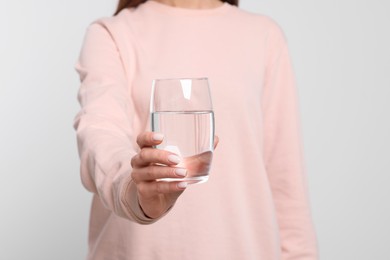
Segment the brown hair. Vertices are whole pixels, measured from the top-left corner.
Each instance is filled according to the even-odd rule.
[[[143,3],[149,0],[119,0],[119,2],[115,14],[114,12],[114,16],[116,15],[122,10],[128,7],[136,7],[142,3]],[[222,2],[226,2],[230,4],[238,6],[238,4],[239,0],[222,0]]]

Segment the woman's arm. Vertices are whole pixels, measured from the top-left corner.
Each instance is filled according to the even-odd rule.
[[[74,125],[77,135],[78,147],[80,159],[80,172],[83,185],[90,191],[98,194],[105,207],[113,211],[118,215],[139,222],[149,221],[134,203],[130,209],[125,204],[123,198],[125,186],[131,182],[130,175],[131,170],[130,159],[137,153],[132,141],[135,134],[132,130],[132,118],[134,114],[129,93],[129,83],[125,75],[124,67],[115,43],[108,30],[100,22],[94,22],[87,29],[80,55],[75,67],[79,74],[81,83],[78,96],[81,109],[74,119]]]
[[[139,133],[134,132],[135,109],[131,100],[130,90],[131,84],[128,79],[121,55],[112,33],[105,23],[98,21],[90,25],[87,30],[79,58],[76,64],[76,69],[80,76],[81,86],[78,94],[81,110],[75,117],[74,124],[77,134],[78,147],[81,163],[81,177],[83,185],[90,191],[98,195],[104,206],[120,216],[142,224],[149,224],[156,221],[169,211],[155,207],[154,211],[159,211],[153,219],[148,217],[140,206],[137,185],[132,177],[132,172],[136,170],[131,167],[132,158],[139,158],[138,153],[149,147],[139,147],[134,143]],[[158,158],[160,163],[167,163],[169,154],[164,151],[160,151],[156,149],[149,152],[147,157],[135,161],[143,167],[137,168],[138,172],[148,165],[142,161]],[[154,171],[156,175],[161,173],[171,178],[180,176],[172,176],[174,172],[163,167],[163,171]],[[168,189],[160,189],[164,191],[180,193],[184,190],[179,187]],[[145,194],[149,194],[148,189],[143,188]],[[143,182],[139,180],[138,185],[143,186]],[[161,205],[166,209],[171,205]],[[151,184],[146,186],[152,188]]]
[[[311,217],[303,154],[303,144],[301,136],[297,89],[295,83],[294,74],[284,33],[276,23],[271,23],[271,28],[268,39],[265,81],[262,96],[263,121],[264,125],[264,159],[277,213],[280,232],[283,260],[313,260],[318,258],[316,237]]]

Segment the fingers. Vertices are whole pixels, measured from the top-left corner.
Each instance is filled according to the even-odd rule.
[[[178,168],[165,166],[151,165],[151,166],[139,168],[134,169],[132,173],[132,179],[137,183],[144,181],[153,181],[157,179],[168,178],[182,178],[186,176],[187,174],[187,170],[182,168]]]
[[[164,135],[160,133],[150,132],[144,132],[140,134],[139,134],[137,138],[137,143],[141,149],[145,147],[151,147],[160,143],[161,143],[164,137]]]
[[[147,166],[152,163],[156,163],[168,165],[175,165],[179,163],[180,162],[180,158],[176,155],[170,152],[162,150],[147,147],[142,149],[139,153],[132,158],[131,163],[132,167],[135,168]]]
[[[152,196],[159,194],[168,194],[177,193],[178,195],[185,190],[187,186],[187,182],[173,182],[157,181],[155,182],[142,182],[137,185],[138,191],[141,196],[149,197]]]

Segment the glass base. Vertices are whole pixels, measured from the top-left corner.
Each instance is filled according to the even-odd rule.
[[[190,185],[195,184],[199,184],[207,182],[209,178],[209,176],[200,176],[196,177],[180,178],[167,178],[159,179],[156,181],[174,182],[187,182],[189,186]]]

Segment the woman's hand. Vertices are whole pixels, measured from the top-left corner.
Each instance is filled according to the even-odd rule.
[[[181,178],[185,177],[187,173],[186,169],[173,167],[180,162],[180,158],[176,154],[166,151],[152,148],[152,146],[157,145],[162,142],[163,138],[162,134],[150,132],[143,132],[137,138],[137,143],[141,149],[139,153],[132,158],[131,163],[133,169],[132,174],[132,178],[137,187],[138,197],[141,208],[148,217],[153,218],[157,218],[167,211],[174,203],[187,186],[187,182],[174,182],[156,181],[157,179],[166,178]]]
[[[180,161],[180,158],[174,153],[167,151],[153,148],[152,146],[160,144],[163,139],[163,135],[158,133],[148,132],[143,132],[137,138],[137,143],[141,149],[139,153],[132,158],[131,163],[133,169],[132,174],[132,178],[137,187],[139,203],[142,209],[147,216],[151,218],[158,218],[168,210],[187,187],[187,183],[178,181],[174,182],[157,181],[158,179],[165,178],[182,178],[186,176],[187,170],[183,168],[175,167]],[[215,137],[214,147],[216,147],[218,143],[218,137]]]

